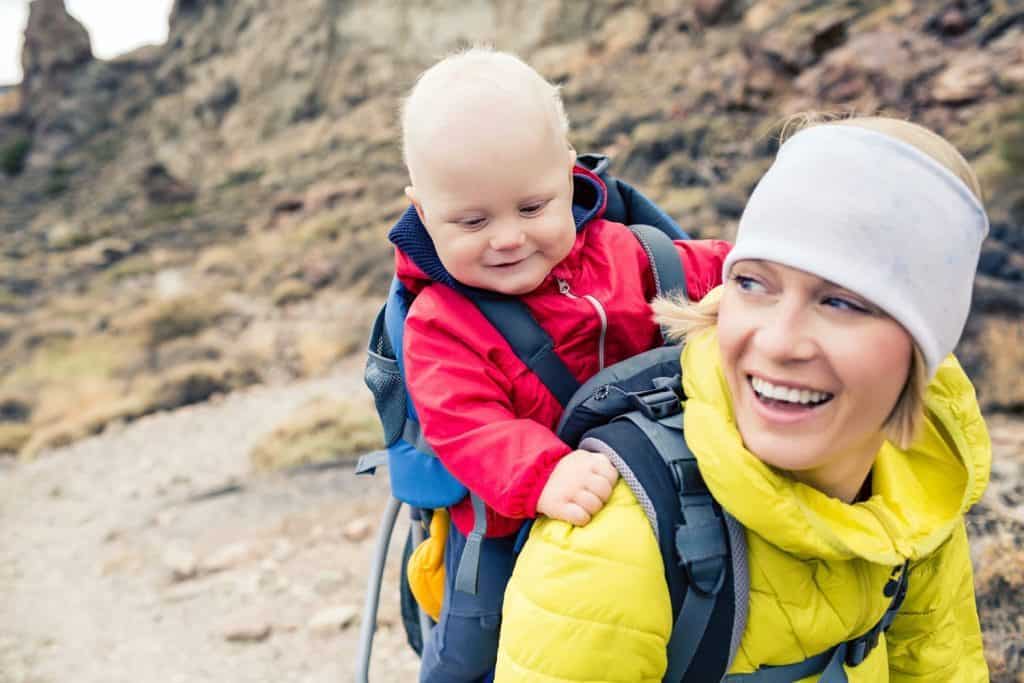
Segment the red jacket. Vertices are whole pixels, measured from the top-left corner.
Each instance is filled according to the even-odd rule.
[[[406,384],[420,420],[423,435],[452,474],[488,505],[487,537],[504,536],[518,531],[524,518],[535,517],[538,498],[558,460],[573,450],[553,433],[563,410],[558,401],[516,355],[470,300],[450,286],[436,282],[400,248],[396,251],[397,273],[405,285],[418,294],[406,319],[403,347]],[[598,299],[608,320],[603,340],[605,367],[661,344],[660,329],[653,323],[648,301],[656,294],[653,274],[641,244],[624,225],[602,219],[604,205],[602,183],[597,207],[577,234],[575,246],[536,290],[520,298],[554,341],[556,352],[581,384],[598,372],[603,320],[585,294]],[[709,241],[676,241],[687,277],[688,296],[695,301],[720,283],[722,263],[731,246],[726,242]],[[466,535],[473,527],[473,511],[468,497],[452,507],[452,521]],[[601,183],[589,172],[577,168],[577,173]],[[569,287],[570,296],[560,292],[560,285]]]

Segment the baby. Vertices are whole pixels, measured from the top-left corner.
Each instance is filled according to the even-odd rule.
[[[450,472],[485,504],[486,537],[480,551],[478,592],[474,595],[453,589],[456,571],[469,532],[482,527],[469,496],[451,509],[452,524],[445,553],[446,587],[440,620],[424,645],[421,681],[473,681],[485,678],[495,664],[503,592],[512,569],[516,535],[524,521],[539,514],[585,526],[609,498],[618,474],[605,455],[570,448],[554,434],[563,406],[517,356],[466,294],[482,291],[519,299],[553,340],[555,353],[580,383],[607,366],[663,343],[647,303],[657,291],[647,253],[626,226],[603,219],[606,191],[600,178],[575,164],[576,154],[568,140],[568,121],[557,89],[515,56],[479,47],[445,58],[422,74],[406,101],[402,115],[403,151],[411,182],[405,191],[412,205],[388,234],[396,248],[397,275],[415,296],[406,321],[403,347],[406,381],[427,442]],[[677,241],[676,246],[687,277],[688,297],[697,300],[718,283],[728,244],[714,241]]]

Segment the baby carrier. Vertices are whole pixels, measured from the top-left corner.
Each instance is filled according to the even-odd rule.
[[[607,454],[646,511],[661,550],[675,621],[669,645],[666,682],[722,681],[745,629],[748,586],[744,529],[712,500],[682,435],[679,346],[660,347],[611,365],[580,386],[554,353],[551,340],[517,301],[502,297],[482,297],[474,302],[527,366],[540,377],[565,408],[556,434],[568,445]],[[357,681],[367,681],[383,569],[395,521],[403,503],[410,505],[412,522],[403,557],[403,568],[412,550],[425,539],[432,510],[455,504],[469,492],[447,472],[420,435],[416,413],[404,387],[401,356],[403,323],[412,299],[396,278],[371,333],[366,376],[384,427],[387,450],[362,458],[356,473],[373,473],[375,468],[388,463],[392,494],[380,527],[371,570],[361,629]],[[671,239],[686,238],[681,229],[642,194],[607,173],[607,158],[583,154],[578,162],[594,171],[608,186],[606,218],[629,225],[649,256],[658,293],[685,292],[685,275]],[[780,683],[823,672],[823,681],[842,681],[842,662],[854,665],[865,657],[897,610],[904,588],[903,572],[888,616],[866,635],[793,666],[765,669],[750,675],[753,682]],[[414,600],[402,570],[401,602],[403,621],[409,643],[418,654],[432,621]],[[478,522],[468,539],[456,580],[456,590],[476,590],[474,543],[477,549],[486,529]],[[482,500],[473,500],[477,520],[484,519]]]

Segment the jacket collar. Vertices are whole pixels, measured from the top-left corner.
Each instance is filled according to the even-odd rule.
[[[744,445],[735,422],[728,387],[723,374],[716,330],[712,328],[687,341],[681,358],[686,399],[684,419],[686,438],[697,459],[702,474],[714,498],[746,527],[789,554],[808,559],[863,559],[875,563],[894,565],[928,555],[949,537],[963,515],[980,497],[988,482],[992,454],[989,438],[972,385],[953,355],[943,362],[927,390],[925,401],[926,419],[918,439],[905,451],[885,441],[872,470],[872,496],[866,501],[849,505],[803,484],[757,459]]]
[[[434,281],[457,288],[462,286],[448,272],[439,259],[435,246],[414,208],[410,205],[389,232],[387,237],[397,248],[396,265],[399,276],[405,279]],[[573,175],[574,183],[572,211],[577,232],[581,231],[590,221],[603,215],[607,201],[605,183],[591,171],[580,166],[575,166]]]

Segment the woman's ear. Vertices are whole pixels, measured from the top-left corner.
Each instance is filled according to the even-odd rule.
[[[417,194],[413,186],[405,186],[404,193],[414,207],[421,222],[426,225],[425,213],[420,202],[417,197]]]

